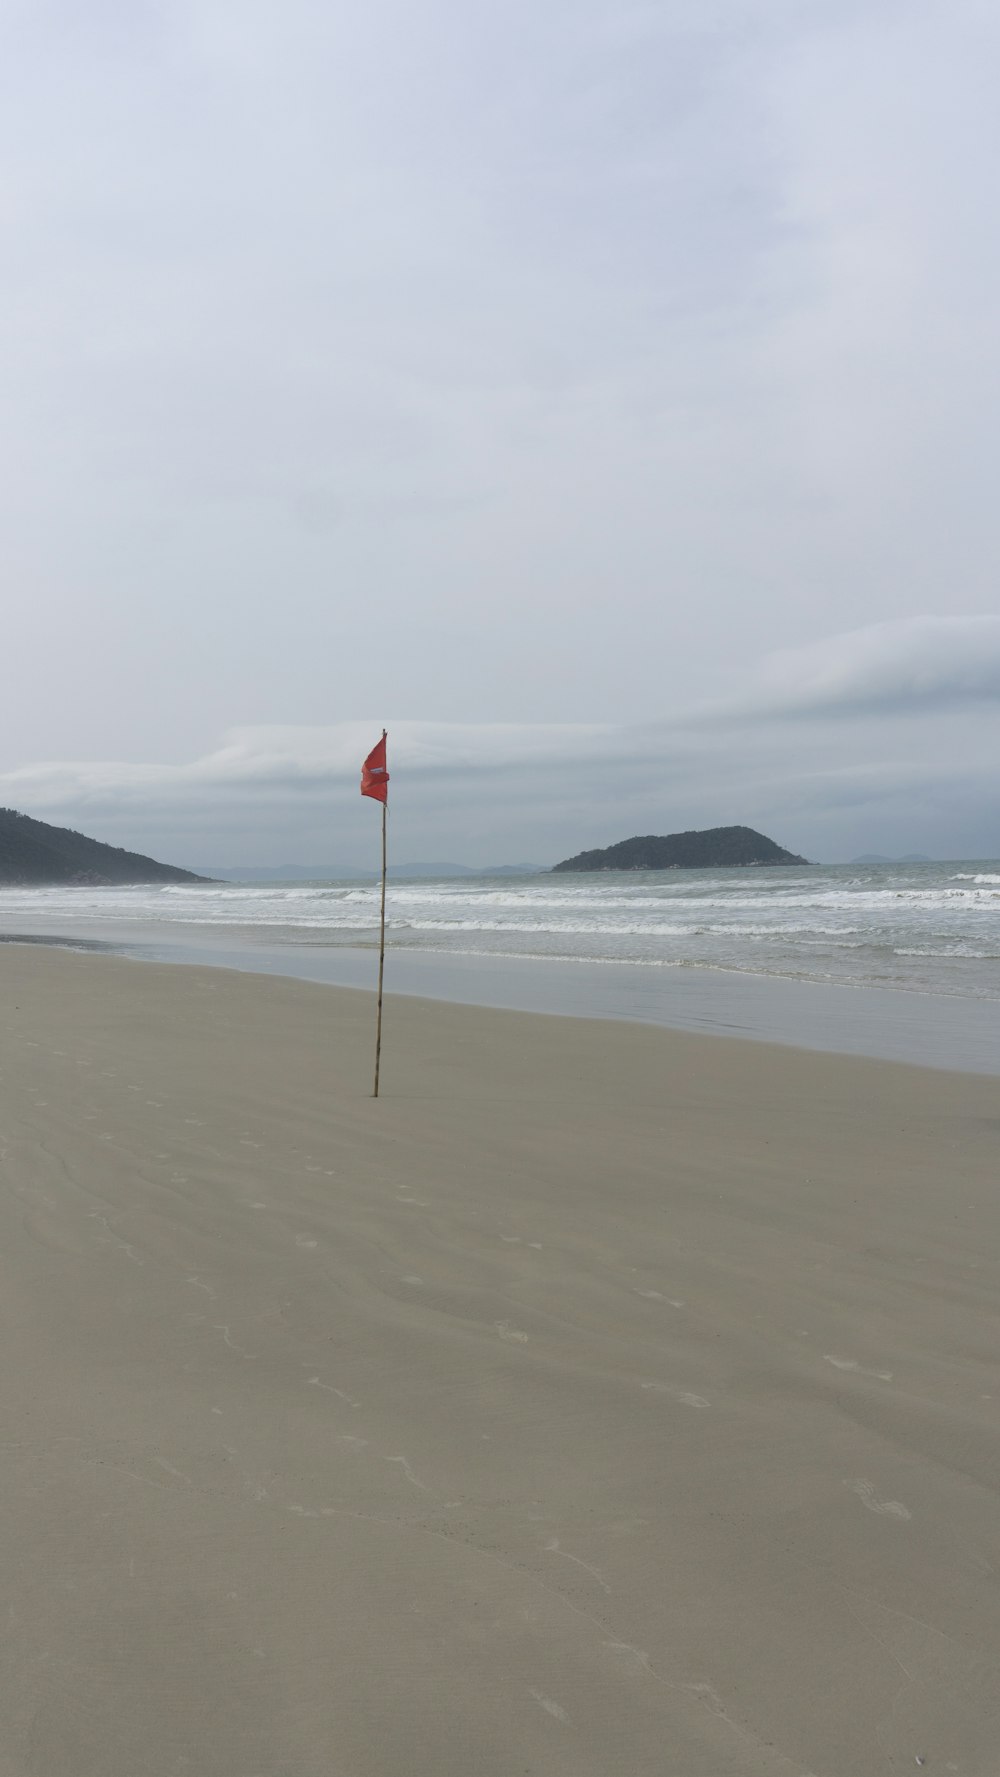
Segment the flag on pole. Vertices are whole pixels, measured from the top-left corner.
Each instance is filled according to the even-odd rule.
[[[389,778],[386,757],[387,732],[383,729],[381,738],[364,761],[361,770],[361,794],[382,803],[382,857],[376,1033],[374,1084],[373,1097],[378,1098],[379,1090],[385,945],[385,920],[387,864],[387,797]]]
[[[361,794],[386,803],[389,778],[386,759],[386,735],[384,731],[382,738],[375,746],[364,761],[361,770]]]

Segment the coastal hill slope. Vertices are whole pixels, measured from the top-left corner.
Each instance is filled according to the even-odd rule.
[[[95,840],[70,829],[53,826],[11,809],[0,809],[0,886],[90,885],[103,886],[165,882],[190,882],[205,880],[193,873]]]
[[[554,866],[554,872],[589,872],[609,870],[656,870],[674,868],[705,868],[786,865],[806,865],[808,860],[786,850],[764,835],[746,826],[730,826],[661,836],[634,837],[608,847],[583,852]]]

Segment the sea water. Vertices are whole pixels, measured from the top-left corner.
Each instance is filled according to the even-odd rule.
[[[648,968],[696,967],[853,985],[873,985],[974,998],[1000,999],[1000,861],[903,865],[827,866],[483,877],[435,880],[389,880],[386,909],[387,948],[394,951],[626,964]],[[126,923],[163,936],[201,930],[230,939],[329,947],[369,945],[378,934],[378,882],[341,881],[179,884],[120,888],[11,888],[0,891],[0,929],[26,924],[38,932],[113,930]]]
[[[387,896],[387,984],[399,990],[529,1009],[605,1014],[960,1065],[1000,1071],[1000,861],[951,862],[420,879],[390,878]],[[184,884],[113,888],[0,889],[0,935],[95,941],[149,957],[211,962],[367,986],[370,954],[378,936],[379,883],[373,880]],[[779,983],[803,984],[797,996]]]

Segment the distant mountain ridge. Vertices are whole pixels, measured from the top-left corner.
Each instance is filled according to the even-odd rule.
[[[90,885],[103,886],[165,882],[191,882],[203,879],[186,870],[94,840],[71,829],[53,826],[11,809],[0,809],[0,886]]]
[[[655,870],[681,868],[719,868],[785,865],[800,866],[808,864],[808,860],[781,847],[768,837],[746,826],[732,826],[703,830],[695,830],[664,836],[635,837],[602,849],[587,851],[554,865],[553,872],[586,872],[610,870]]]

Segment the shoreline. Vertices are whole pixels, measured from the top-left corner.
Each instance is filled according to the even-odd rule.
[[[864,1056],[942,1070],[1000,1076],[1000,1002],[901,990],[700,967],[655,968],[646,964],[453,954],[390,948],[387,952],[387,997],[415,997],[469,1006],[641,1024],[651,1027],[766,1042],[823,1053]],[[78,931],[8,930],[0,933],[0,942],[95,950],[139,961],[200,966],[375,991],[374,949],[234,938],[233,933],[198,930],[181,935],[140,925],[111,927],[80,921]]]
[[[7,1361],[0,1376],[4,1516],[0,1539],[10,1621],[0,1766],[55,1777],[169,1777],[179,1769],[380,1777],[684,1771],[686,1777],[877,1777],[889,1764],[991,1777],[995,1767],[1000,1240],[995,1083],[989,1078],[594,1019],[560,1019],[396,996],[383,1047],[383,1097],[371,1100],[372,996],[280,978],[14,944],[0,946],[0,1283]]]

